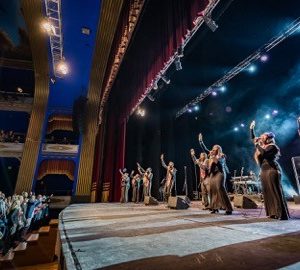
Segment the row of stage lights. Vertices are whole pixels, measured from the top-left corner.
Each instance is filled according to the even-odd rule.
[[[70,71],[69,66],[65,60],[64,56],[63,58],[62,56],[60,60],[59,60],[54,68],[57,74],[63,76],[67,75]],[[51,36],[56,36],[57,33],[56,32],[54,25],[52,24],[51,23],[48,18],[46,18],[42,21],[41,26],[42,30],[50,37]]]
[[[218,93],[223,93],[227,91],[227,86],[223,85],[221,85],[213,91],[211,93],[214,97],[218,96]],[[244,70],[250,74],[252,74],[256,73],[257,69],[257,65],[253,64],[251,64]],[[199,105],[194,105],[194,106],[189,108],[187,111],[190,113],[199,111]],[[259,58],[262,63],[266,63],[269,59],[269,56],[265,54],[264,54]]]
[[[264,119],[267,120],[271,120],[269,119],[273,118],[278,115],[279,111],[278,113],[278,110],[273,110],[271,114],[269,113],[265,114]],[[243,123],[242,122],[239,126],[235,126],[233,129],[234,132],[236,132],[240,131],[241,128],[245,128],[245,124]]]

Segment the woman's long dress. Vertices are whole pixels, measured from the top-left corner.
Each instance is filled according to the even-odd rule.
[[[281,183],[281,170],[279,165],[276,160],[279,149],[275,144],[271,144],[264,148],[257,144],[256,147],[259,152],[258,160],[260,165],[261,170],[260,175],[265,208],[267,216],[274,217],[279,219],[286,220],[289,218],[289,214],[286,202],[283,193]]]

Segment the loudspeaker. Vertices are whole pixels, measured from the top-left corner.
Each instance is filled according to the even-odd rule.
[[[86,113],[86,105],[88,100],[87,98],[83,96],[80,96],[74,101],[73,106],[73,111],[72,115],[73,119],[72,126],[73,124],[73,130],[75,133],[79,133],[83,134],[84,133]]]
[[[293,197],[295,204],[300,204],[300,195],[294,195]]]
[[[144,200],[144,204],[147,205],[158,205],[159,203],[154,197],[146,196],[145,196]]]
[[[185,209],[189,208],[189,205],[190,201],[188,197],[184,196],[178,196],[174,197],[170,196],[168,199],[168,205],[170,208],[179,209]]]
[[[257,205],[252,199],[245,195],[234,195],[234,201],[233,199],[234,205],[235,207],[247,209],[257,209]]]

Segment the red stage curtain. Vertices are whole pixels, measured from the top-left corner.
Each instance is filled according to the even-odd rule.
[[[74,180],[75,164],[72,160],[45,160],[40,164],[38,172],[37,179],[38,180],[40,180],[47,175],[52,174],[65,174],[70,180]]]
[[[208,6],[209,0],[153,0],[146,3],[146,11],[143,15],[140,22],[140,27],[135,34],[134,41],[127,53],[126,59],[123,63],[110,95],[108,109],[105,141],[104,160],[102,167],[102,183],[110,183],[110,201],[118,201],[120,192],[120,176],[117,169],[124,167],[125,145],[126,120],[129,116],[132,110],[144,96],[147,88],[155,77],[161,70],[182,44],[182,40],[189,30],[193,28],[193,20]],[[103,142],[95,147],[103,148]],[[123,35],[120,30],[119,35]],[[100,129],[104,129],[103,125]]]

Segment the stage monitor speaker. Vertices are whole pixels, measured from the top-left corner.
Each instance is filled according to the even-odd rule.
[[[189,208],[190,204],[189,206],[190,201],[188,197],[186,196],[178,196],[174,197],[170,196],[168,199],[168,205],[170,208],[177,209],[185,209]]]
[[[147,205],[157,205],[160,203],[153,197],[149,196],[145,196],[144,200],[144,204]]]
[[[234,195],[234,201],[233,199],[234,205],[235,207],[247,209],[257,209],[257,204],[249,197],[245,195]]]
[[[300,195],[294,195],[293,197],[295,204],[300,204]]]

